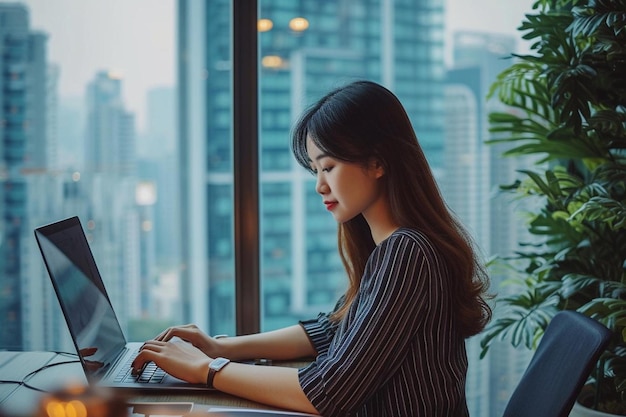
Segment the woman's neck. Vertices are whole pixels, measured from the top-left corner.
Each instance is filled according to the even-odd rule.
[[[370,208],[367,213],[363,213],[365,218],[369,225],[374,243],[377,245],[389,237],[392,233],[396,231],[400,226],[393,217],[387,201],[385,199],[381,199],[378,203]]]

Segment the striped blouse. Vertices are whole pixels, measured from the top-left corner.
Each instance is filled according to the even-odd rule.
[[[401,228],[376,247],[368,260],[357,297],[342,321],[337,324],[329,321],[329,314],[321,314],[315,319],[301,322],[318,354],[314,362],[299,371],[299,382],[306,396],[323,416],[368,416],[372,417],[395,416],[467,416],[465,385],[467,362],[464,339],[455,325],[450,297],[450,277],[441,257],[428,239],[421,233],[413,229]]]

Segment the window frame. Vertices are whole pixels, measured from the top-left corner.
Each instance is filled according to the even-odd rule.
[[[260,269],[259,180],[259,109],[258,34],[257,30],[258,10],[258,0],[250,0],[242,1],[232,0],[233,42],[232,54],[233,100],[233,164],[234,186],[235,319],[237,335],[257,333],[260,331]]]

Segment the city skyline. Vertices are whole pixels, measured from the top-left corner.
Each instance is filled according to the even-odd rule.
[[[88,84],[99,71],[117,71],[124,80],[122,94],[130,112],[135,112],[138,132],[143,133],[146,127],[147,107],[147,94],[151,89],[163,87],[174,87],[176,83],[176,0],[112,0],[106,3],[95,0],[25,0],[19,1],[0,0],[1,3],[23,3],[29,8],[31,29],[48,34],[48,61],[60,67],[59,95],[62,100],[83,98]],[[451,64],[452,35],[455,31],[470,30],[500,34],[514,34],[525,14],[531,11],[533,0],[514,1],[480,0],[469,3],[462,0],[445,0],[446,6],[445,20],[446,34],[445,44],[447,64]],[[490,18],[485,24],[485,14]]]

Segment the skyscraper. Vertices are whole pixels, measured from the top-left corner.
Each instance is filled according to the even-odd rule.
[[[125,110],[121,93],[121,77],[115,73],[102,71],[98,73],[93,81],[89,84],[87,92],[87,101],[88,113],[87,130],[85,140],[86,154],[85,163],[89,170],[93,172],[115,174],[133,174],[135,169],[135,144],[134,115]]]
[[[81,170],[81,181],[87,189],[88,209],[85,213],[87,231],[91,237],[90,244],[96,258],[100,260],[99,267],[114,307],[124,326],[132,318],[141,316],[144,305],[142,301],[142,282],[149,279],[148,275],[142,273],[142,257],[148,263],[154,254],[151,242],[141,231],[142,218],[140,214],[141,210],[136,203],[137,179],[135,118],[133,113],[126,110],[122,95],[122,76],[110,71],[99,71],[86,89],[87,117],[85,137],[85,165]]]
[[[314,189],[314,179],[293,161],[289,147],[289,131],[295,119],[306,106],[334,87],[360,77],[380,82],[395,91],[405,105],[428,158],[436,169],[441,166],[443,145],[443,1],[372,0],[304,1],[263,0],[259,2],[260,88],[260,159],[261,257],[263,328],[270,329],[294,323],[297,319],[330,309],[346,286],[345,275],[336,247],[336,223],[323,209]],[[179,4],[180,60],[183,64],[179,81],[180,88],[182,205],[188,225],[183,231],[188,247],[181,252],[186,256],[187,276],[195,292],[186,296],[194,306],[208,306],[209,311],[196,308],[187,319],[202,324],[212,333],[230,333],[234,327],[233,306],[234,302],[232,232],[232,182],[230,13],[230,0],[192,1],[181,0]]]
[[[176,214],[179,210],[178,185],[177,149],[175,127],[175,88],[158,88],[149,90],[147,100],[148,108],[146,130],[144,137],[143,151],[140,155],[141,168],[139,172],[141,177],[155,180],[158,185],[155,209],[156,254],[161,264],[171,267],[179,264],[180,252],[178,217]]]
[[[142,256],[143,274],[152,277],[143,284],[146,289],[142,295],[146,301],[145,306],[149,312],[149,317],[181,323],[179,291],[173,291],[168,283],[177,281],[180,267],[180,233],[179,220],[180,200],[178,196],[179,177],[175,128],[175,88],[160,87],[149,91],[147,99],[148,109],[146,130],[138,147],[138,173],[143,189],[152,187],[152,203],[141,206],[142,225],[142,235],[152,238],[153,252]]]
[[[25,311],[29,308],[23,295],[25,283],[23,278],[25,265],[23,261],[24,248],[32,237],[29,215],[29,197],[33,191],[29,186],[28,176],[47,169],[52,152],[46,145],[47,125],[47,98],[46,35],[30,30],[28,8],[16,3],[1,3],[0,8],[0,167],[2,188],[0,192],[0,235],[4,236],[0,244],[0,316],[4,318],[0,331],[0,347],[20,350],[24,345],[29,321],[24,319]]]

